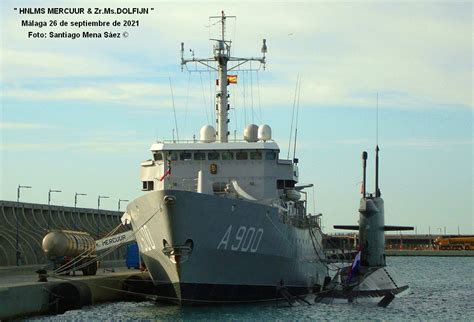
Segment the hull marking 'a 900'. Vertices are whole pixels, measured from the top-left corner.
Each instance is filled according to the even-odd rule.
[[[237,230],[233,238],[229,244],[229,240],[231,239],[232,231],[232,225],[230,225],[226,231],[216,249],[220,249],[227,250],[229,245],[229,250],[236,251],[256,253],[259,247],[264,231],[262,228],[257,229],[254,227],[250,227],[240,226]]]

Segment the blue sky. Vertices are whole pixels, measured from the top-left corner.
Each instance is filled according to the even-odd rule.
[[[331,231],[333,224],[356,224],[361,176],[361,151],[369,151],[369,189],[373,189],[373,168],[375,140],[376,92],[379,96],[379,143],[381,147],[381,189],[385,199],[387,224],[416,225],[418,233],[436,233],[445,228],[450,233],[474,233],[473,205],[472,2],[400,2],[244,2],[237,4],[196,1],[178,5],[168,2],[23,1],[21,6],[134,7],[155,7],[150,16],[140,16],[140,28],[125,28],[130,35],[127,39],[27,39],[25,27],[20,27],[20,17],[13,10],[17,2],[1,1],[1,47],[1,199],[15,200],[17,184],[31,185],[34,189],[22,191],[22,201],[46,203],[49,188],[64,191],[53,195],[53,204],[73,205],[75,192],[88,193],[78,201],[81,206],[96,207],[98,194],[111,197],[102,201],[103,208],[116,209],[118,198],[131,199],[140,196],[139,163],[149,157],[148,147],[155,139],[171,139],[174,124],[169,77],[172,81],[181,139],[190,138],[210,119],[213,75],[182,72],[179,65],[179,50],[181,40],[200,57],[211,56],[209,37],[216,33],[215,27],[208,28],[208,15],[218,15],[221,9],[238,19],[229,21],[227,36],[234,40],[234,54],[242,56],[258,55],[263,37],[268,43],[268,69],[252,75],[252,90],[249,74],[239,74],[239,84],[231,87],[232,107],[230,131],[241,135],[244,124],[252,122],[252,99],[254,122],[270,124],[283,154],[286,158],[296,75],[302,75],[301,100],[297,156],[300,160],[301,182],[315,184],[316,211],[323,213],[324,230]],[[53,18],[85,20],[98,18],[61,16]],[[52,17],[30,17],[47,21]]]

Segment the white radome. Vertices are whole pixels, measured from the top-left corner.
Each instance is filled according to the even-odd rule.
[[[272,134],[271,132],[271,128],[270,126],[266,124],[263,124],[258,127],[258,140],[266,141],[271,139]]]
[[[254,124],[250,124],[246,126],[244,130],[244,140],[248,142],[257,142],[258,140],[258,126]]]
[[[203,143],[211,143],[216,141],[216,131],[214,127],[210,125],[204,125],[200,130],[200,141]]]

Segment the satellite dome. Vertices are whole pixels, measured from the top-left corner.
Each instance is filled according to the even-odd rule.
[[[210,143],[215,142],[216,138],[216,131],[214,127],[210,125],[204,125],[200,130],[200,141],[204,143]]]
[[[254,124],[248,124],[244,130],[244,140],[248,142],[257,142],[258,140],[258,126]]]
[[[271,139],[271,128],[269,125],[265,124],[258,126],[258,139],[264,141],[264,142]]]

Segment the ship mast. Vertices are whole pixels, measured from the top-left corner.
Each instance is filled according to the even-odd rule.
[[[181,65],[187,67],[187,63],[193,62],[201,64],[216,71],[218,75],[217,85],[218,87],[216,94],[216,113],[217,129],[216,138],[218,142],[224,143],[228,142],[228,138],[229,134],[228,127],[229,120],[228,115],[230,107],[228,100],[229,96],[227,92],[228,80],[228,72],[236,68],[241,66],[247,62],[256,61],[265,66],[265,55],[267,51],[266,40],[263,38],[263,45],[261,51],[263,56],[259,58],[249,57],[251,58],[244,58],[232,57],[230,54],[231,44],[231,40],[225,40],[226,18],[235,18],[235,16],[228,16],[222,11],[221,16],[211,16],[210,19],[220,19],[221,23],[221,39],[210,39],[216,41],[214,47],[214,57],[210,58],[195,58],[194,56],[190,59],[184,59],[184,43],[181,43]],[[232,66],[228,68],[228,62],[235,62]],[[210,65],[215,62],[218,68]],[[193,70],[188,71],[203,71],[197,69]],[[243,69],[247,71],[252,69]]]

